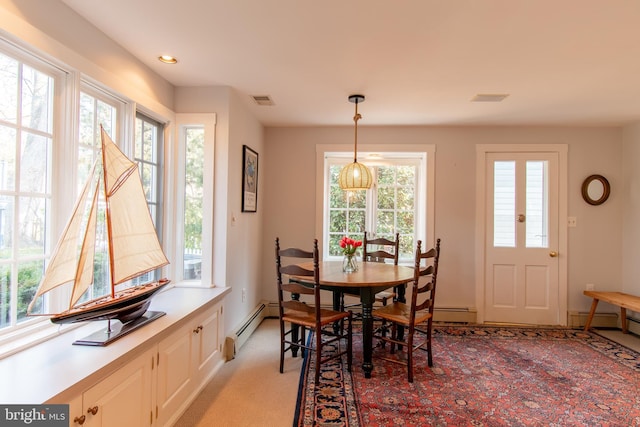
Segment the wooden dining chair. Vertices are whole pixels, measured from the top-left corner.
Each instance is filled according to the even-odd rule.
[[[281,249],[279,239],[276,237],[275,246],[279,310],[280,338],[280,373],[284,373],[284,358],[286,351],[302,349],[304,353],[308,352],[315,352],[315,384],[319,382],[321,364],[333,359],[347,355],[348,370],[351,371],[352,357],[352,312],[336,311],[321,308],[320,297],[318,240],[314,239],[313,251],[307,251],[296,248]],[[336,342],[336,350],[327,355],[323,355],[323,349],[328,345]],[[299,264],[309,259],[313,260],[313,269],[302,268]],[[341,328],[334,330],[333,326],[337,322],[346,322],[347,326],[346,331]],[[314,333],[314,342],[306,343],[306,330]],[[308,295],[312,297],[312,305],[305,301],[301,301],[300,296]],[[285,277],[290,278],[304,278],[305,284],[290,280],[284,281]],[[346,350],[342,345],[341,340],[346,340]]]
[[[388,322],[385,329],[389,328],[391,332],[388,336],[379,330],[374,332],[374,337],[382,343],[390,343],[389,356],[383,356],[384,360],[407,365],[408,381],[413,383],[414,367],[414,351],[418,349],[427,351],[428,366],[433,366],[432,349],[432,326],[441,240],[437,239],[436,247],[421,253],[421,241],[418,241],[416,250],[411,300],[410,304],[397,302],[372,311],[374,319],[382,319]],[[395,356],[396,346],[399,352],[406,348],[406,360]],[[399,330],[408,330],[406,337],[399,336]],[[416,334],[422,334],[424,339],[416,340]],[[422,266],[423,259],[430,265]]]
[[[387,262],[389,259],[394,265],[398,265],[399,255],[399,233],[395,233],[395,240],[391,240],[382,237],[373,239],[368,239],[368,232],[365,232],[363,242],[363,262]],[[386,307],[388,302],[397,298],[397,292],[395,289],[392,291],[382,291],[375,294],[375,302],[379,303]],[[345,306],[344,295],[357,296],[360,294],[345,292],[341,296],[341,300],[340,305],[341,309],[350,308],[360,306],[360,304],[354,304]]]

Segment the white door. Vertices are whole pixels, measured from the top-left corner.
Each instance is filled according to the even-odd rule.
[[[559,300],[559,256],[558,152],[512,152],[508,153],[485,153],[485,213],[484,321],[543,325],[565,323],[560,319]]]

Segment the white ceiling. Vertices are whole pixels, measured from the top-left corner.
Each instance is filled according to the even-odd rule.
[[[640,1],[629,0],[263,0],[61,0],[175,86],[229,86],[238,91],[261,122],[266,126],[352,124],[354,106],[346,100],[351,93],[363,93],[367,100],[359,106],[363,125],[622,125],[640,120]],[[469,102],[477,94],[510,94],[502,103]],[[252,95],[270,95],[275,106],[257,106]],[[180,59],[177,65],[161,64],[156,58],[166,52]]]

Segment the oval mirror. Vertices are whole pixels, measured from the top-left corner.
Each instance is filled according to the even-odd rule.
[[[599,205],[605,202],[608,198],[610,194],[610,185],[607,179],[600,175],[591,175],[585,179],[582,185],[582,196],[586,202],[592,205]]]

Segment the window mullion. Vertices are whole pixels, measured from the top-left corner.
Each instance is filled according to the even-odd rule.
[[[377,228],[377,220],[378,192],[378,168],[374,166],[375,167],[371,167],[372,171],[373,182],[371,189],[367,191],[367,203],[366,220],[365,222],[366,226],[365,231],[372,233],[375,237],[375,232]]]

